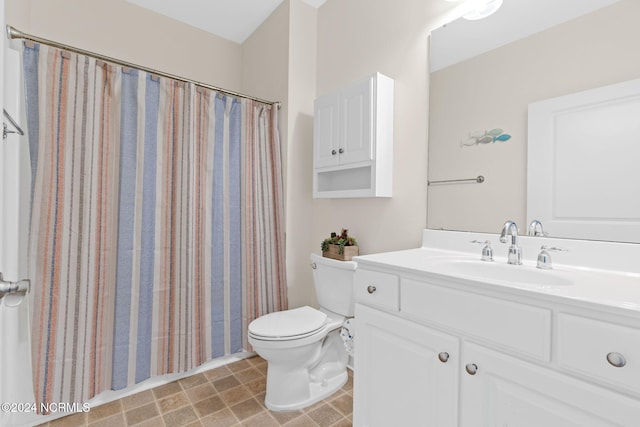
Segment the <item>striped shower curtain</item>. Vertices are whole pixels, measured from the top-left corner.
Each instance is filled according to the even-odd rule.
[[[247,349],[247,324],[261,314],[286,308],[282,178],[276,109],[258,102],[228,96],[190,84],[107,63],[43,45],[25,45],[23,51],[28,129],[32,162],[32,200],[30,248],[33,374],[37,402],[84,402],[104,390],[124,388],[154,376],[187,371],[211,359]]]

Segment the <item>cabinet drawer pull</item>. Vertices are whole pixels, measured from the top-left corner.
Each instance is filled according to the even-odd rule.
[[[339,151],[340,154],[344,153],[344,149],[340,148]]]
[[[369,285],[367,288],[367,292],[370,294],[372,294],[376,291],[376,287],[372,285]]]
[[[332,156],[333,155],[336,155],[337,153],[337,152],[335,149],[331,151]]]
[[[440,352],[438,355],[439,360],[443,363],[446,363],[449,359],[450,356],[449,355],[447,352]]]
[[[478,369],[477,365],[473,363],[468,363],[465,368],[468,374],[470,375],[474,375],[477,373],[477,369]]]
[[[608,362],[613,366],[619,368],[623,367],[626,365],[626,361],[625,357],[621,354],[617,352],[609,352],[606,357]]]

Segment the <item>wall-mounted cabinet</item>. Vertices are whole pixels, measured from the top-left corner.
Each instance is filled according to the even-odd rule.
[[[392,196],[393,135],[393,80],[379,73],[376,73],[339,90],[318,98],[315,102],[314,127],[314,159],[313,198],[384,197]]]

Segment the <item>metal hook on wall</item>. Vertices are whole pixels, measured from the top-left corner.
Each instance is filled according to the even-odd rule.
[[[3,109],[4,116],[14,128],[16,130],[11,130],[9,129],[7,124],[3,122],[3,139],[7,138],[8,134],[13,133],[15,133],[21,136],[24,135],[24,131],[21,128],[17,123],[6,110],[7,109]]]

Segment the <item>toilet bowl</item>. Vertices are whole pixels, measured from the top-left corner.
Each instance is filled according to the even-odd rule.
[[[352,317],[354,312],[353,285],[356,263],[331,260],[312,254],[311,261],[314,272],[314,283],[321,309],[306,306],[264,315],[250,323],[248,338],[255,351],[268,362],[268,366],[265,404],[270,410],[281,411],[301,409],[323,399],[338,390],[346,383],[348,376],[346,368],[349,357],[340,334],[342,326],[346,319]]]

